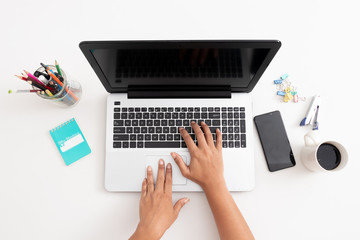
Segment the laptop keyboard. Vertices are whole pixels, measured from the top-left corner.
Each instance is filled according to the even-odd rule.
[[[222,148],[246,148],[245,115],[245,107],[120,107],[120,102],[114,102],[113,143],[113,148],[186,148],[186,145],[179,132],[179,127],[184,127],[197,145],[197,140],[194,132],[191,126],[191,121],[196,121],[199,125],[203,121],[208,125],[213,136],[214,144],[216,144],[216,129],[219,128],[222,133]]]

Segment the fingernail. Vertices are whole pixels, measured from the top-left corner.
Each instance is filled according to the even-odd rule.
[[[191,121],[191,124],[195,124],[195,121]]]
[[[171,155],[174,159],[176,156],[177,155],[173,152],[171,152]]]
[[[191,199],[187,198],[183,200],[184,204],[188,203],[190,200]]]
[[[164,165],[164,161],[161,159],[160,158],[159,163],[161,166]]]
[[[148,166],[147,169],[147,171],[152,171],[152,170],[151,166]]]
[[[169,162],[167,165],[167,169],[171,169],[171,164]]]

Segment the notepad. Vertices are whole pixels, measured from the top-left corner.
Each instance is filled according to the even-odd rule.
[[[77,123],[74,118],[69,120],[50,130],[50,134],[54,141],[66,165],[70,165],[83,157],[92,152],[88,144]]]

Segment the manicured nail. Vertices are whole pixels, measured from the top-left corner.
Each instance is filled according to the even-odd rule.
[[[174,158],[176,158],[176,154],[173,152],[171,152],[171,156]]]
[[[151,166],[148,166],[147,169],[147,171],[152,171],[152,170]]]
[[[169,162],[167,165],[167,169],[171,169],[171,164]]]
[[[161,166],[164,165],[164,161],[161,159],[160,158],[159,163]]]
[[[190,200],[191,199],[187,198],[183,200],[184,204],[188,203]]]

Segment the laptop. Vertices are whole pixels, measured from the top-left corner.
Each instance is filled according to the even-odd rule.
[[[83,41],[79,46],[109,95],[107,96],[106,118],[105,188],[112,192],[139,192],[148,165],[152,166],[155,180],[156,178],[159,159],[164,159],[166,165],[169,161],[173,167],[173,191],[202,191],[200,186],[182,176],[180,171],[169,152],[176,152],[181,155],[186,164],[190,163],[191,159],[185,143],[179,133],[179,127],[185,128],[197,144],[197,139],[190,125],[191,121],[207,123],[214,137],[214,143],[216,143],[216,128],[221,129],[223,142],[224,177],[229,191],[252,191],[255,181],[254,163],[252,102],[249,92],[251,92],[280,47],[282,42],[275,40],[174,40],[149,41]]]

